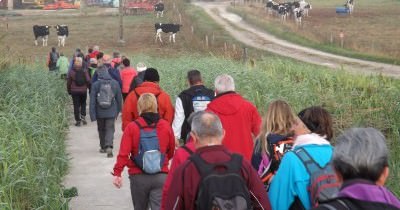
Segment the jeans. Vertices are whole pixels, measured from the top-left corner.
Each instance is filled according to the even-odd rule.
[[[107,149],[105,148],[109,147],[113,148],[113,141],[115,129],[115,118],[98,118],[97,121],[98,130],[100,142],[100,147],[103,149]]]
[[[80,122],[81,120],[81,116],[85,117],[86,115],[86,105],[87,93],[73,93],[75,92],[71,93],[71,94],[73,101],[74,113],[74,117],[76,122]]]
[[[138,174],[129,176],[132,200],[135,210],[147,210],[149,206],[153,210],[158,210],[161,208],[162,190],[165,181],[168,174],[162,173],[157,174],[150,175],[148,174]]]

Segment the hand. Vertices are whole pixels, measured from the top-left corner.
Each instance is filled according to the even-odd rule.
[[[118,187],[116,188],[121,188],[122,184],[122,177],[116,176],[114,176],[113,181],[114,186]]]

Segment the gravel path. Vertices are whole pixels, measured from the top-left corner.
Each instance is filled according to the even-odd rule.
[[[304,47],[282,40],[243,21],[241,17],[226,10],[230,3],[231,2],[195,2],[194,4],[204,9],[210,16],[236,39],[241,42],[249,46],[259,49],[269,51],[273,53],[309,63],[325,66],[334,69],[339,69],[343,68],[352,72],[360,72],[370,74],[377,74],[382,73],[383,75],[392,76],[397,78],[400,77],[400,66],[367,61],[340,56],[327,53],[309,48]]]

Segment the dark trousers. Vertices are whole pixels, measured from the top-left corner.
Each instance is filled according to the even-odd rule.
[[[106,149],[108,147],[113,147],[113,140],[115,129],[115,118],[98,118],[97,121],[98,130],[100,142],[100,146],[102,149]]]
[[[130,183],[131,193],[134,209],[142,210],[146,210],[150,207],[152,210],[156,210],[160,209],[161,205],[162,193],[162,189],[167,176],[167,174],[163,173],[160,173],[152,175],[146,174],[129,175]]]
[[[84,93],[73,93],[71,94],[73,101],[74,112],[74,116],[76,121],[79,122],[81,121],[81,116],[86,116],[86,106],[87,94],[86,92]]]

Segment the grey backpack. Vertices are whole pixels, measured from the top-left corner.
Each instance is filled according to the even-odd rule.
[[[99,80],[100,82],[100,86],[98,94],[97,92],[97,97],[96,99],[98,104],[100,108],[107,109],[111,107],[114,99],[115,97],[115,95],[112,89],[112,87],[111,80]]]

